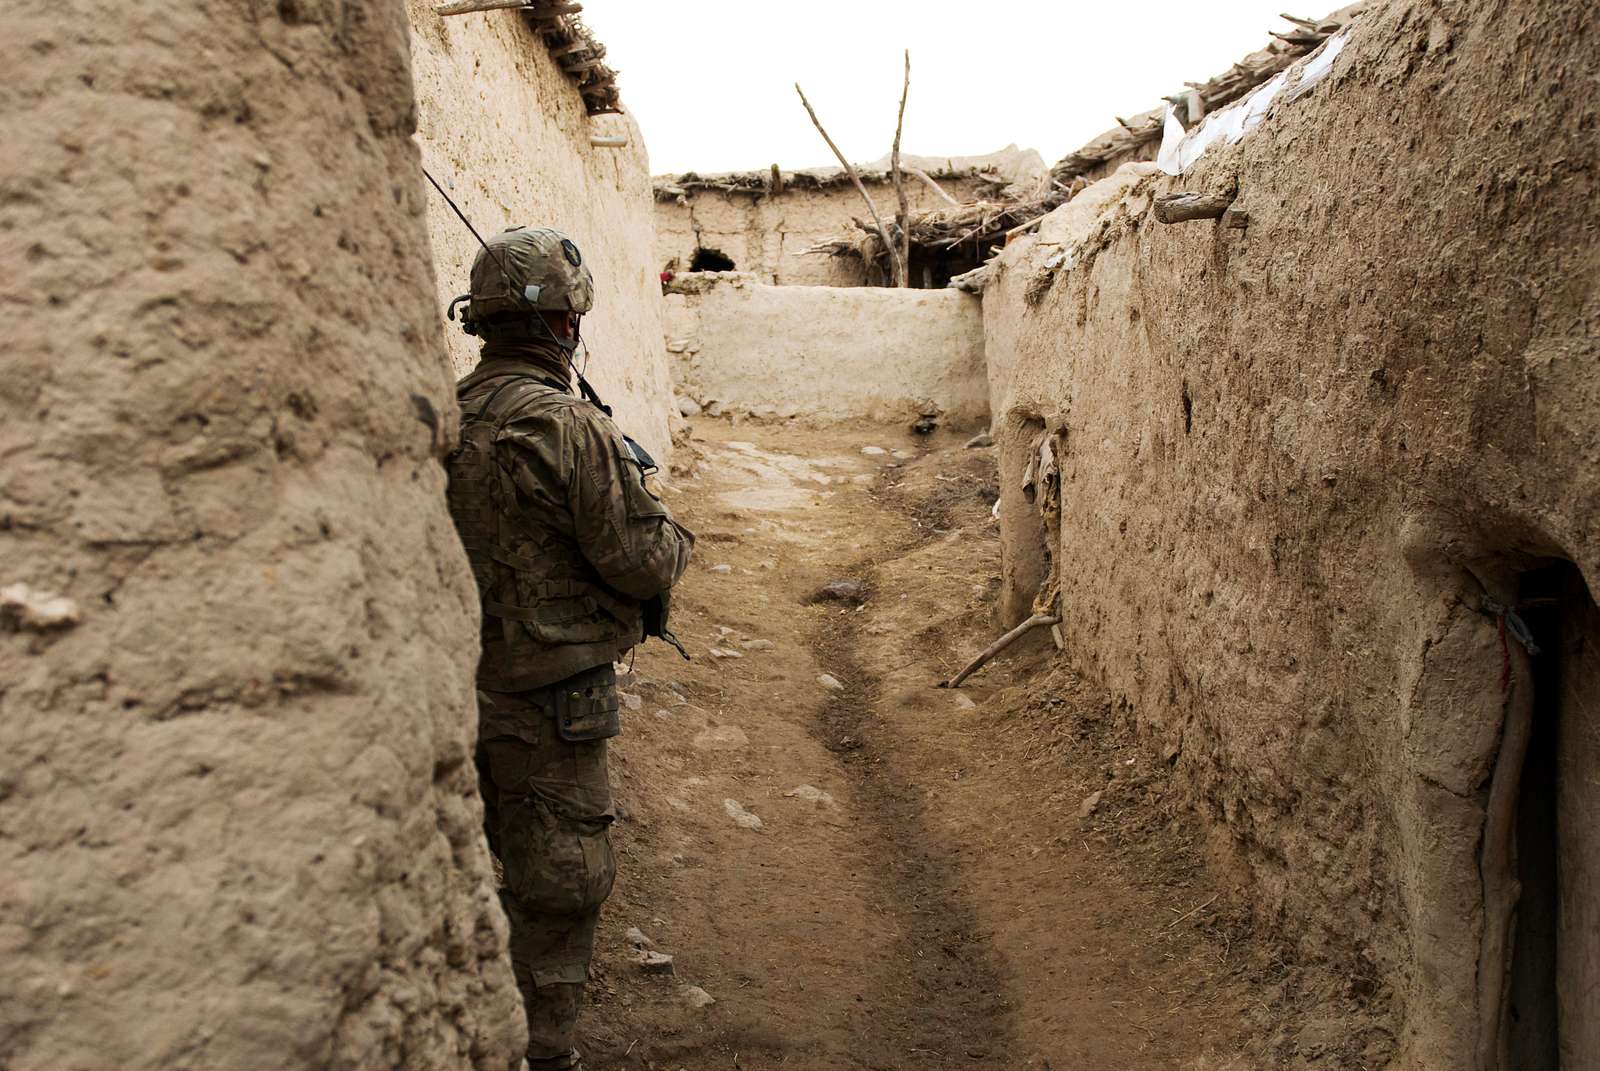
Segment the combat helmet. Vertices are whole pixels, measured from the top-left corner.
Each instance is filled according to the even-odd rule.
[[[484,335],[483,326],[492,321],[501,321],[531,314],[535,310],[586,313],[593,307],[593,278],[576,244],[564,232],[551,228],[530,228],[517,225],[489,238],[475,256],[470,275],[471,291],[451,301],[451,318],[458,303],[467,302],[462,325],[469,334]]]

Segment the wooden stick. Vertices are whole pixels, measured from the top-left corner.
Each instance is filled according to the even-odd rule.
[[[440,4],[435,7],[435,13],[440,16],[451,16],[469,13],[525,7],[531,6],[531,0],[453,0],[453,2]]]
[[[1032,229],[1040,225],[1045,216],[1040,215],[1005,232],[1004,238],[1009,239]]]
[[[854,185],[866,203],[891,261],[891,267],[895,276],[899,276],[898,252],[872,200],[854,167],[844,156],[825,130],[798,83],[795,83],[795,88],[811,120],[848,175]]]
[[[1219,898],[1220,893],[1214,895],[1204,902],[1180,916],[1167,925],[1166,929],[1172,929],[1208,906]]]
[[[1480,877],[1483,891],[1484,915],[1477,974],[1478,1038],[1476,1048],[1476,1071],[1497,1071],[1500,1036],[1507,1002],[1514,944],[1513,923],[1522,888],[1516,874],[1516,830],[1521,776],[1532,730],[1534,689],[1530,657],[1519,641],[1506,635],[1502,639],[1510,662],[1501,742],[1492,773],[1480,857]]]
[[[961,203],[947,192],[926,172],[920,169],[907,167],[902,169],[907,173],[917,178],[925,184],[947,203],[956,207],[961,207]]]
[[[1026,633],[1037,627],[1058,625],[1061,619],[1054,615],[1037,613],[1003,635],[981,653],[961,671],[949,680],[938,684],[939,688],[956,688],[991,659]]]
[[[909,49],[904,51],[904,80],[891,156],[891,174],[898,202],[897,224],[900,229],[900,256],[897,273],[896,285],[901,288],[909,287],[909,257],[910,251],[909,206],[900,165],[900,149],[905,109],[909,90]]]
[[[1231,192],[1224,194],[1207,194],[1186,192],[1159,196],[1155,203],[1155,215],[1158,221],[1169,224],[1192,220],[1220,218],[1237,196]]]

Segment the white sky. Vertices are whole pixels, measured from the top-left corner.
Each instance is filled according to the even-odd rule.
[[[1052,163],[1125,117],[1157,106],[1187,80],[1204,81],[1268,42],[1269,30],[1287,31],[1277,12],[1320,18],[1338,3],[1325,0],[1301,10],[1290,0],[1113,0],[1091,4],[1029,0],[800,0],[781,4],[763,0],[586,0],[583,14],[619,71],[622,97],[643,128],[654,174],[757,169],[776,162],[786,169],[834,163],[831,154],[811,125],[792,87],[798,80],[834,139],[854,163],[877,159],[890,149],[900,89],[902,48],[911,49],[912,74],[902,150],[925,156],[983,154],[1013,142]]]

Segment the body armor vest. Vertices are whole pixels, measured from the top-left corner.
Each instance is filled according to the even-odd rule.
[[[585,558],[575,538],[572,521],[564,510],[534,507],[517,486],[507,449],[496,444],[508,422],[581,404],[559,386],[524,373],[474,374],[457,385],[462,417],[460,445],[449,461],[449,507],[477,581],[483,612],[478,686],[488,691],[511,692],[539,688],[611,661],[643,639],[642,605],[637,601],[606,587]],[[561,501],[565,489],[551,488],[552,497]]]

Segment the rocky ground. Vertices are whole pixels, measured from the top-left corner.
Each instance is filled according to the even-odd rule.
[[[640,652],[626,688],[625,731],[613,750],[621,876],[607,911],[583,1033],[592,1068],[976,1069],[1370,1067],[1383,1065],[1392,1044],[1359,984],[1285,961],[1251,930],[1240,894],[1204,862],[1202,825],[1168,789],[1165,764],[1134,741],[1105,697],[1073,673],[1040,631],[954,691],[934,688],[998,634],[990,612],[999,574],[993,450],[964,447],[965,434],[733,425],[707,419],[696,424],[691,465],[670,480],[671,501],[700,538],[674,614],[693,662],[658,644]]]

